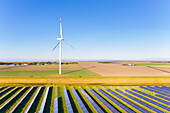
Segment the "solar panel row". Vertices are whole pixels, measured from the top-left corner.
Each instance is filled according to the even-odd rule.
[[[66,89],[64,89],[64,94],[67,106],[67,108],[69,113],[73,113],[73,110],[71,106],[71,103],[68,96]]]
[[[58,99],[57,92],[58,92],[57,87],[55,87],[55,93],[56,95],[54,96],[57,96],[57,97],[55,97],[54,101],[54,113],[58,113]]]
[[[148,86],[146,87],[151,88],[155,90],[160,91],[169,95],[170,96],[169,92],[167,91],[162,90],[158,88],[150,87],[152,86]]]
[[[84,112],[82,113],[88,113],[88,111],[80,98],[75,90],[74,89],[72,90],[74,95],[75,95],[76,99],[78,102],[80,106],[82,111]]]
[[[113,92],[112,93],[112,94],[119,98],[128,104],[132,106],[142,112],[149,113],[148,111],[139,106],[132,102],[121,96]],[[99,91],[103,92],[105,92],[100,89]]]
[[[41,88],[40,86],[39,88],[31,101],[24,113],[28,113],[28,112],[30,109],[32,105],[38,94]]]
[[[158,91],[152,88],[144,87],[145,86],[141,86],[139,87],[153,92],[154,92],[165,96],[170,97],[170,95],[163,92]]]
[[[45,105],[47,98],[47,96],[49,91],[49,87],[47,87],[43,100],[41,105],[39,113],[43,113]]]
[[[141,94],[150,98],[158,101],[165,104],[170,105],[170,102],[168,102],[164,100],[154,96],[144,93],[135,89],[131,89],[131,90]]]
[[[106,107],[107,105],[107,109],[108,107],[112,112],[117,113],[118,113],[120,112],[116,109],[109,103],[101,97],[101,96],[91,89],[89,90],[103,103]]]
[[[162,108],[169,111],[170,109],[170,108],[169,108],[166,106],[154,101],[150,99],[140,95],[129,90],[124,90],[127,92],[134,95],[135,96],[136,96],[148,102],[149,103],[151,103],[161,108],[158,109]]]
[[[114,90],[128,97],[141,104],[147,107],[156,112],[163,113],[164,113],[164,112],[154,107],[149,104],[148,105],[148,101],[147,103],[143,101],[143,100],[139,98],[139,99],[135,97],[130,95],[130,94],[120,91],[119,89],[116,89]]]
[[[88,100],[93,106],[96,110],[98,113],[104,113],[102,109],[98,106],[90,96],[82,89],[81,91]]]

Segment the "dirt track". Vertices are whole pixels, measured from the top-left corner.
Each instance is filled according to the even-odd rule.
[[[151,77],[156,76],[170,76],[170,69],[165,69],[165,68],[163,69],[159,67],[153,67],[155,68],[144,66],[123,66],[120,64],[108,64],[93,62],[79,62],[79,66],[80,65],[93,71],[104,76],[153,76]],[[169,71],[166,71],[167,70]]]

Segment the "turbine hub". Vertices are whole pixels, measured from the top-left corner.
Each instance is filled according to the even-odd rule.
[[[62,38],[57,38],[57,40],[61,40],[60,41],[64,39]]]

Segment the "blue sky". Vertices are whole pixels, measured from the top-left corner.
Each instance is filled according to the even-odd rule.
[[[64,39],[73,45],[75,49],[70,48],[64,41],[62,44],[62,51],[63,49],[62,57],[66,60],[112,60],[128,60],[159,59],[170,59],[170,0],[0,0],[0,61],[13,60],[58,60],[58,47],[55,51],[51,51],[57,43],[57,38],[59,35],[59,17],[62,17],[63,35]]]

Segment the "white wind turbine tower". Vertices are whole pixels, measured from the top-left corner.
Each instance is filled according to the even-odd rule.
[[[59,40],[58,44],[54,47],[53,52],[58,45],[59,45],[59,73],[61,76],[61,63],[62,59],[61,54],[62,54],[61,47],[61,42],[62,40],[66,42],[68,45],[74,49],[73,46],[71,46],[68,42],[63,39],[62,33],[62,29],[61,20],[61,16],[60,19],[60,37],[56,39]]]

